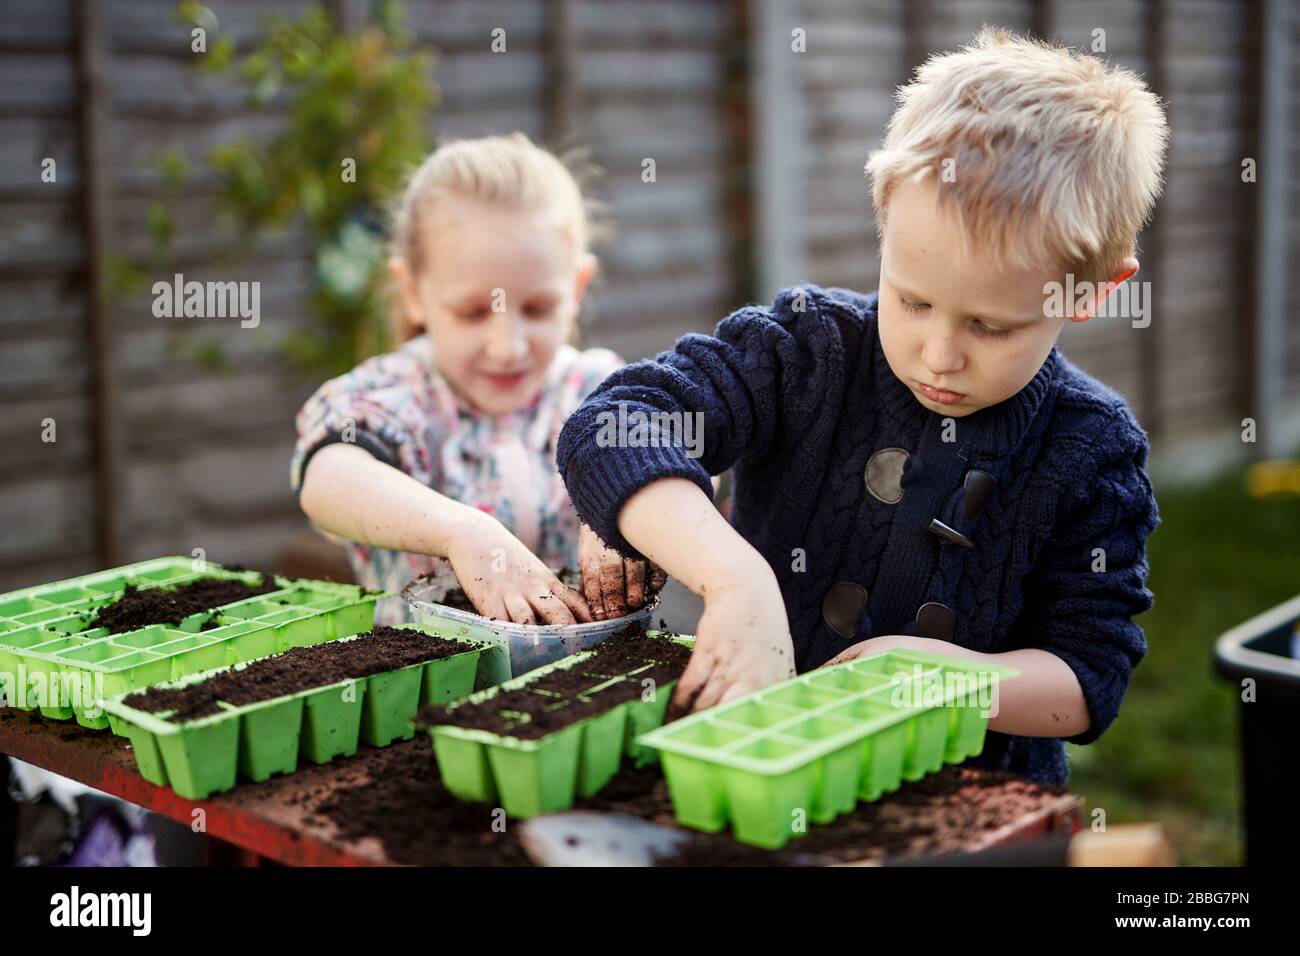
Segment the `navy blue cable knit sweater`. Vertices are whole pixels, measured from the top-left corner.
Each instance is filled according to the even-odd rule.
[[[710,476],[735,466],[732,524],[771,564],[785,599],[799,672],[816,667],[852,644],[877,635],[915,633],[915,612],[923,602],[940,602],[955,611],[954,643],[983,653],[1037,647],[1059,655],[1075,672],[1087,702],[1091,726],[1068,742],[1094,742],[1116,717],[1134,668],[1145,654],[1145,638],[1131,618],[1151,607],[1145,542],[1160,520],[1146,471],[1147,436],[1117,393],[1083,373],[1054,348],[1035,377],[1012,398],[952,422],[922,406],[888,366],[877,335],[876,295],[808,285],[782,291],[772,307],[743,307],[719,324],[715,337],[689,333],[672,350],[613,372],[567,421],[557,447],[557,460],[577,512],[602,538],[627,556],[641,556],[619,533],[615,518],[628,496],[659,477],[687,477],[712,497]],[[1062,740],[989,733],[983,753],[967,762],[1063,786],[1069,773]],[[608,412],[616,414],[699,411],[703,416],[703,454],[693,459],[684,444],[652,439],[648,447],[621,447],[599,437]],[[869,594],[852,636],[843,636],[823,619],[823,600],[831,586],[843,580],[861,585]],[[906,452],[897,500],[869,492],[864,476],[870,455],[888,447]],[[979,515],[963,523],[963,479],[969,469],[986,470],[997,482]],[[966,535],[976,546],[969,550],[924,530],[933,516]],[[1093,568],[1104,553],[1104,571]]]

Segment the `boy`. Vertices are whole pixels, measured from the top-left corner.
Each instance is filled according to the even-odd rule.
[[[961,52],[932,57],[901,92],[882,147],[866,164],[881,237],[880,290],[871,294],[803,286],[781,292],[771,308],[744,307],[719,324],[715,337],[687,335],[669,352],[614,372],[567,421],[557,449],[557,461],[579,515],[620,553],[650,558],[705,599],[694,653],[672,706],[706,708],[825,663],[897,648],[916,648],[1016,668],[1022,675],[1003,684],[984,751],[970,762],[1060,785],[1068,774],[1062,742],[1092,743],[1114,719],[1146,641],[1132,617],[1151,607],[1144,542],[1160,521],[1146,471],[1147,437],[1119,395],[1074,367],[1054,346],[1067,320],[1084,322],[1111,291],[1137,271],[1135,240],[1159,192],[1168,132],[1159,102],[1132,73],[1081,55],[987,28]],[[664,413],[646,441],[611,443],[601,426],[623,405],[623,415]],[[704,451],[696,456],[659,438],[667,421],[701,414]],[[1068,279],[1098,283],[1099,293],[1080,308],[1052,309],[1049,290]],[[735,493],[730,525],[712,508],[710,476],[735,466]]]

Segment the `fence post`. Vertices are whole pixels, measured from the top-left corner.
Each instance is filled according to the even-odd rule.
[[[561,151],[577,144],[581,136],[575,105],[574,63],[577,56],[577,41],[573,23],[571,0],[547,0],[544,34],[544,68],[546,76],[544,110],[544,133],[550,147]]]
[[[803,188],[807,173],[804,158],[806,139],[800,70],[796,70],[791,31],[800,24],[797,13],[802,7],[774,0],[753,0],[751,11],[751,75],[753,79],[753,110],[757,176],[755,186],[758,244],[758,283],[761,299],[769,302],[780,288],[808,279],[804,227]]]
[[[1257,60],[1259,100],[1258,151],[1256,189],[1261,190],[1256,203],[1253,235],[1254,365],[1252,404],[1258,427],[1258,440],[1253,450],[1255,457],[1279,457],[1291,451],[1283,410],[1287,349],[1288,257],[1289,253],[1288,226],[1290,175],[1289,137],[1290,45],[1291,30],[1287,0],[1266,0],[1259,22],[1259,56]]]
[[[117,351],[112,319],[107,307],[104,270],[110,185],[106,180],[106,165],[102,155],[108,110],[103,93],[106,49],[102,4],[96,0],[79,0],[77,7],[78,106],[82,172],[80,200],[85,240],[85,287],[88,336],[91,352],[91,416],[94,429],[96,544],[100,564],[107,567],[121,563],[122,548],[120,496],[122,468]]]

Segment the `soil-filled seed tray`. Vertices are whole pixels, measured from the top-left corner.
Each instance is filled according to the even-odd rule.
[[[807,823],[827,824],[854,808],[859,800],[872,801],[949,763],[958,763],[981,752],[998,681],[1018,675],[1019,671],[910,650],[894,651],[814,671],[642,734],[638,743],[658,750],[678,822],[695,829],[718,833],[730,823],[735,840],[774,850],[807,831]]]
[[[380,747],[414,736],[413,718],[422,707],[445,703],[473,692],[480,658],[487,646],[437,635],[415,624],[386,627],[319,646],[292,649],[278,655],[169,682],[105,702],[104,708],[121,722],[133,748],[141,775],[154,784],[170,786],[183,797],[196,800],[232,788],[238,778],[260,781],[296,770],[301,759],[319,764],[355,753],[360,742]]]
[[[586,798],[598,792],[616,774],[624,754],[641,764],[654,760],[654,752],[637,744],[636,736],[661,724],[676,682],[689,659],[691,638],[632,627],[589,650],[568,657],[445,707],[422,711],[418,723],[429,730],[440,775],[449,792],[461,800],[498,803],[512,816],[524,818],[571,807],[576,798]]]
[[[57,719],[76,718],[81,725],[99,730],[115,722],[101,707],[106,698],[167,680],[353,634],[371,628],[377,595],[353,585],[275,577],[181,557],[166,557],[0,595],[0,690],[7,705]]]

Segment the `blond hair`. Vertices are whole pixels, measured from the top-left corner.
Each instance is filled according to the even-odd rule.
[[[404,257],[414,271],[426,265],[425,227],[440,198],[455,196],[527,210],[554,214],[557,225],[579,255],[589,251],[591,243],[605,232],[602,205],[584,197],[579,180],[591,178],[597,170],[585,162],[585,154],[575,150],[562,159],[535,144],[523,132],[450,141],[436,149],[413,171],[393,219],[394,252]]]
[[[1148,220],[1160,190],[1169,131],[1160,101],[1131,70],[1110,66],[1093,57],[985,26],[972,42],[957,52],[931,56],[897,92],[897,106],[887,126],[884,146],[871,154],[865,166],[882,241],[891,192],[903,180],[921,181],[934,173],[941,207],[956,207],[965,242],[976,242],[1020,267],[1035,268],[1049,264],[1095,282],[1113,277],[1125,257],[1134,254],[1137,233]]]

